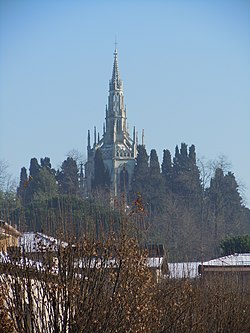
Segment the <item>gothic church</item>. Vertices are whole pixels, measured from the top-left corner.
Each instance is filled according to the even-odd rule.
[[[129,190],[134,170],[135,160],[137,153],[137,136],[134,126],[133,133],[133,137],[131,138],[128,131],[126,109],[124,102],[123,85],[120,75],[118,65],[118,53],[116,48],[114,52],[114,59],[112,77],[109,83],[109,89],[108,104],[106,107],[106,115],[102,138],[96,134],[96,128],[95,126],[93,143],[91,146],[90,131],[88,131],[87,160],[85,167],[85,183],[87,195],[91,195],[94,178],[94,166],[95,156],[97,149],[101,150],[103,161],[110,178],[110,189],[112,197],[116,197]]]

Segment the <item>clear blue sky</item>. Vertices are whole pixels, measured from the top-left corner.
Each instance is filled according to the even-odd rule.
[[[175,145],[180,143],[195,144],[198,157],[206,160],[217,159],[221,154],[226,156],[238,181],[246,186],[245,199],[250,207],[250,10],[250,1],[244,0],[226,1],[135,0],[131,1],[37,0],[0,0],[0,159],[7,161],[13,177],[18,178],[22,165],[28,168],[31,157],[50,157],[53,167],[58,168],[70,150],[76,149],[85,156],[87,131],[96,125],[101,133],[108,93],[108,81],[111,77],[115,35],[118,41],[119,66],[124,85],[125,100],[130,131],[135,124],[139,132],[145,128],[145,141],[148,152],[155,147],[161,162],[163,149],[168,149],[174,154]]]

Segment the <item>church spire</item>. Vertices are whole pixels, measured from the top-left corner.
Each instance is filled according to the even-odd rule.
[[[110,87],[109,85],[110,91],[121,90],[122,90],[122,81],[120,77],[119,69],[118,64],[118,53],[117,48],[115,48],[114,55],[114,61],[113,66],[112,77],[110,81]]]
[[[85,166],[85,175],[81,170],[80,175],[81,180],[86,186],[86,196],[92,193],[95,175],[95,156],[97,149],[101,149],[104,165],[110,178],[110,191],[112,199],[116,196],[125,193],[125,189],[130,190],[131,182],[133,178],[133,172],[137,153],[138,135],[134,127],[133,138],[130,137],[127,122],[127,116],[126,107],[124,102],[123,83],[120,76],[118,64],[118,57],[117,44],[115,47],[113,60],[112,75],[109,84],[108,101],[105,112],[105,124],[103,127],[103,135],[100,140],[99,131],[97,136],[96,126],[94,129],[94,142],[92,148],[90,146],[90,132],[88,132],[88,159]]]

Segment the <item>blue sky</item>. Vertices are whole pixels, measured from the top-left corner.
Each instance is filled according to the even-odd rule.
[[[135,124],[139,134],[144,128],[147,151],[155,147],[161,162],[163,149],[168,149],[174,154],[175,145],[185,141],[188,145],[195,144],[198,157],[204,161],[215,160],[221,155],[225,156],[239,183],[245,185],[245,200],[250,207],[250,151],[249,147],[250,137],[250,1],[244,0],[225,1],[179,0],[112,1],[0,0],[0,159],[8,162],[13,177],[18,179],[21,167],[28,167],[31,157],[50,157],[53,167],[58,168],[70,150],[78,150],[85,158],[87,131],[95,126],[102,132],[108,93],[108,81],[111,77],[115,35],[118,41],[119,66],[124,85],[125,100],[130,131]]]

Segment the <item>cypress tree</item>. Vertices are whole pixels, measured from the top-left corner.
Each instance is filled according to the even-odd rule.
[[[25,204],[25,199],[26,189],[28,185],[28,182],[27,169],[24,167],[21,168],[20,176],[19,187],[17,189],[17,196],[21,199],[21,203],[24,204]]]
[[[180,153],[177,145],[173,166],[173,190],[178,196],[182,200],[186,203],[188,207],[192,207],[197,210],[200,204],[202,192],[199,169],[196,164],[196,158],[195,147],[193,144],[189,149],[189,155],[188,153],[187,146],[184,142],[181,145]]]
[[[190,177],[190,173],[193,162],[193,160],[188,156],[187,151],[187,146],[184,142],[183,144],[182,142],[180,152],[177,145],[176,147],[175,154],[175,156],[173,162],[173,171],[174,191],[177,193],[181,195],[185,195],[189,191],[188,187],[189,187],[188,181]],[[194,154],[194,152],[191,153]],[[193,147],[192,150],[194,149]]]
[[[200,176],[200,172],[198,167],[196,163],[196,155],[195,146],[193,145],[192,144],[189,148],[188,160],[188,164],[187,166],[189,173],[190,177],[190,182],[191,192],[194,200],[197,199],[199,199],[202,193],[202,189]]]
[[[137,152],[136,162],[134,170],[133,180],[131,186],[132,197],[133,199],[138,196],[138,194],[141,196],[144,202],[146,201],[148,196],[147,193],[147,185],[149,177],[149,172],[148,161],[149,157],[147,153],[146,149],[144,145],[138,145],[137,149],[138,153]]]
[[[213,177],[210,182],[210,186],[206,192],[206,196],[208,201],[209,213],[209,217],[210,225],[213,230],[213,233],[216,238],[224,237],[224,236],[237,233],[244,231],[244,208],[242,204],[242,199],[240,195],[238,190],[238,186],[237,182],[233,173],[228,172],[225,176],[221,168],[217,168]]]
[[[150,203],[150,207],[153,213],[154,212],[158,212],[163,210],[163,208],[165,201],[165,191],[164,187],[163,178],[160,172],[160,167],[157,154],[155,149],[152,149],[150,154],[149,169],[149,182],[148,194]]]
[[[166,149],[167,150],[163,150],[163,154],[162,169],[162,174],[166,184],[166,187],[167,191],[172,190],[172,183],[173,171],[172,164],[171,155],[170,151]]]
[[[51,198],[57,194],[57,187],[55,175],[55,171],[51,167],[50,160],[47,156],[45,159],[41,159],[41,164],[40,166],[36,158],[33,158],[30,160],[29,177],[27,177],[27,172],[25,168],[21,168],[20,182],[19,187],[17,193],[21,198],[24,205],[28,204],[35,199],[38,200]]]
[[[183,146],[182,148],[182,152],[184,152],[184,156],[181,155],[179,150],[178,146],[176,146],[175,151],[175,156],[173,160],[173,191],[179,195],[185,195],[183,186],[184,186],[185,181],[184,176],[185,178],[184,172],[186,168],[185,158],[185,150]]]
[[[187,151],[187,144],[183,143],[181,143],[180,154],[181,157],[183,161],[186,161],[188,156]]]
[[[38,176],[40,170],[40,166],[36,158],[32,158],[30,161],[30,169],[29,167],[30,177],[32,177],[33,178]]]
[[[95,153],[94,162],[94,176],[93,183],[92,185],[94,189],[108,189],[110,185],[110,179],[109,175],[108,170],[106,170],[103,159],[101,150],[99,149],[97,149]]]
[[[34,198],[36,192],[37,193],[39,190],[39,184],[38,180],[40,169],[41,168],[36,158],[31,158],[30,162],[29,173],[29,177],[25,193],[25,203],[27,204],[31,202]]]
[[[50,158],[48,157],[44,157],[46,158],[41,158],[40,161],[41,167],[44,167],[48,169],[52,169],[51,168]]]
[[[193,164],[196,164],[196,157],[195,146],[193,145],[192,144],[189,148],[189,156],[188,154],[190,161],[192,161]]]
[[[64,160],[61,166],[61,171],[58,171],[57,175],[57,179],[59,188],[59,193],[62,194],[71,195],[75,195],[79,194],[79,172],[76,161],[71,157],[69,157],[65,160]]]
[[[178,145],[176,145],[175,150],[175,157],[177,160],[180,154],[179,150]]]
[[[217,168],[215,171],[213,178],[211,178],[210,183],[210,187],[206,190],[206,195],[208,199],[209,215],[210,215],[209,219],[210,227],[211,228],[213,232],[213,236],[217,239],[219,235],[223,233],[224,217],[224,209],[223,186],[223,180],[224,176],[223,171],[221,168]]]
[[[25,187],[28,179],[27,174],[27,169],[24,167],[21,168],[20,179],[19,188],[21,188]]]
[[[54,173],[49,169],[43,166],[40,170],[39,175],[37,180],[38,186],[36,192],[36,198],[43,199],[48,199],[53,197],[57,195],[58,193],[58,187]]]
[[[157,175],[157,177],[160,173],[160,167],[157,154],[155,149],[152,149],[150,153],[149,170],[149,172],[150,176],[154,176]]]

